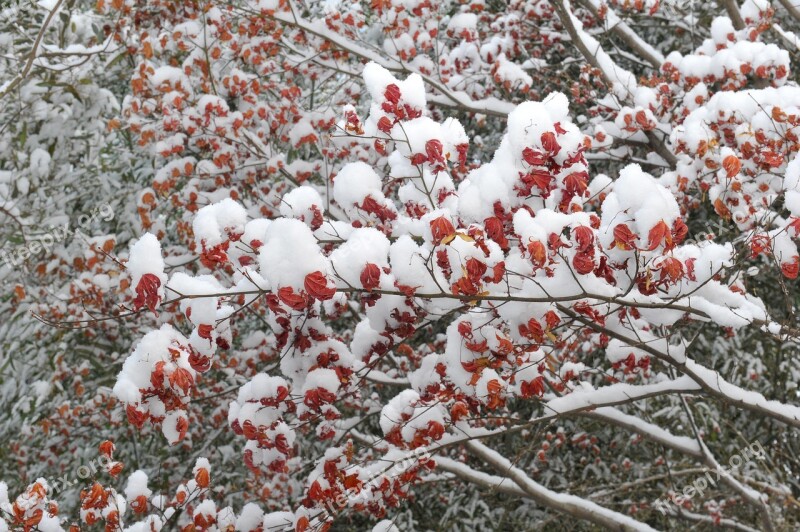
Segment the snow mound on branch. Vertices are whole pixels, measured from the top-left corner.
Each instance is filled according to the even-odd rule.
[[[375,199],[381,201],[385,200],[382,190],[381,179],[372,167],[363,162],[354,162],[346,164],[339,172],[334,179],[333,194],[335,201],[346,210],[355,205],[360,205],[367,196],[371,196]]]
[[[331,253],[330,260],[336,275],[349,285],[358,287],[362,285],[362,276],[366,266],[370,264],[378,267],[376,272],[380,277],[382,268],[389,266],[388,258],[390,247],[390,242],[384,234],[373,228],[359,228],[354,230],[344,243]]]
[[[382,103],[386,101],[385,92],[388,85],[395,84],[400,90],[401,100],[416,108],[423,109],[426,107],[426,95],[424,83],[421,77],[415,73],[408,76],[404,81],[400,81],[391,74],[391,72],[374,62],[370,62],[365,66],[362,74],[367,90],[370,94],[373,103],[373,107],[379,107]]]
[[[173,362],[170,350],[174,345],[187,345],[187,339],[169,324],[163,324],[160,329],[150,331],[141,339],[132,353],[125,361],[113,389],[114,395],[121,401],[128,404],[135,404],[142,401],[141,389],[151,388],[151,372],[158,362],[164,362],[172,367],[176,365],[185,369],[194,377],[194,372],[188,361],[188,352],[181,351],[178,360]]]
[[[602,222],[601,233],[608,241],[608,248],[613,240],[613,227],[622,223],[632,224],[631,228],[640,235],[648,235],[651,229],[663,220],[670,227],[680,216],[680,209],[672,193],[659,183],[649,174],[643,171],[639,165],[631,164],[622,169],[618,178],[614,184],[613,189],[607,196],[602,205]],[[648,242],[641,242],[641,247],[646,247]]]
[[[506,210],[525,204],[534,208],[556,208],[563,197],[559,190],[552,194],[535,194],[540,198],[528,197],[532,194],[520,194],[518,189],[521,175],[528,173],[534,166],[541,169],[553,181],[556,189],[562,186],[567,175],[588,171],[582,156],[584,136],[576,126],[569,121],[568,97],[560,93],[552,93],[539,102],[530,101],[520,104],[509,114],[507,130],[491,162],[473,170],[458,188],[459,204],[459,215],[467,222],[480,222],[495,215],[495,207],[499,205]],[[528,164],[525,160],[524,153],[536,153],[541,155],[543,163],[536,165]]]
[[[200,208],[193,221],[193,230],[198,247],[204,247],[209,248],[227,241],[231,235],[242,235],[247,218],[247,214],[244,208],[237,202],[230,198],[226,198],[220,202]]]
[[[324,274],[328,272],[328,262],[322,254],[316,239],[311,230],[306,224],[298,220],[286,218],[275,220],[270,224],[265,233],[265,241],[259,255],[260,272],[275,290],[282,287],[291,287],[297,290],[303,289],[306,275],[319,271]]]
[[[161,245],[156,236],[150,233],[145,233],[142,237],[131,246],[129,259],[126,265],[126,267],[131,277],[131,289],[134,293],[143,275],[148,274],[154,274],[161,282],[158,291],[159,299],[164,300],[164,287],[167,281],[167,277],[164,271],[165,265],[162,255]]]

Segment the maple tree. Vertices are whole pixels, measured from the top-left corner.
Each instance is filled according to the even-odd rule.
[[[682,525],[788,531],[800,522],[797,290],[800,256],[800,89],[792,70],[800,13],[790,2],[758,0],[712,2],[564,0],[374,0],[367,2],[104,0],[55,1],[6,7],[0,19],[2,55],[0,177],[5,243],[26,250],[21,266],[4,263],[0,356],[3,445],[0,459],[0,530],[252,530],[552,528],[646,530]],[[757,444],[764,453],[733,468],[730,457]],[[65,238],[47,228],[87,220]],[[79,479],[78,467],[100,457],[105,464]],[[683,489],[712,476],[707,490]]]

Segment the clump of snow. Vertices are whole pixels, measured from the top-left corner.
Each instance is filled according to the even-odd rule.
[[[282,218],[272,222],[266,230],[264,244],[259,253],[260,272],[275,290],[282,287],[293,287],[296,291],[303,289],[305,278],[308,274],[319,271],[327,275],[329,268],[329,263],[323,255],[311,230],[306,224],[298,220]]]
[[[165,293],[164,288],[167,281],[167,276],[164,271],[165,265],[162,255],[161,246],[156,236],[151,233],[146,233],[131,246],[129,258],[126,267],[131,277],[131,291],[136,295],[136,289],[143,275],[148,274],[154,275],[159,279],[161,283],[158,289],[158,296],[163,301]]]
[[[237,202],[230,198],[226,198],[220,202],[201,208],[194,217],[192,226],[197,246],[203,249],[213,247],[235,236],[241,235],[244,231],[244,227],[247,220],[247,214],[244,208]]]

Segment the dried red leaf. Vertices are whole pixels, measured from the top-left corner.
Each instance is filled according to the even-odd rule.
[[[613,233],[614,235],[614,245],[623,250],[631,250],[636,248],[636,236],[626,224],[621,223],[615,226]]]
[[[161,280],[155,274],[149,273],[144,273],[141,277],[136,287],[136,297],[133,302],[135,310],[139,310],[142,306],[146,306],[151,311],[155,313],[156,308],[160,302],[158,291],[161,285]]]
[[[723,159],[722,166],[726,173],[727,178],[732,178],[736,176],[740,172],[741,168],[741,162],[737,156],[733,155],[728,155]]]
[[[373,263],[367,263],[361,273],[360,278],[361,283],[364,289],[371,291],[379,286],[381,271],[377,265]]]
[[[660,244],[665,243],[665,249],[669,249],[672,243],[671,234],[669,228],[665,222],[661,220],[649,231],[648,240],[648,251],[654,251]]]
[[[430,226],[433,238],[433,243],[436,245],[440,244],[444,239],[455,235],[455,229],[451,221],[444,216],[440,216],[430,222]]]
[[[285,304],[291,308],[298,311],[303,310],[307,307],[311,300],[303,293],[295,293],[292,287],[284,287],[278,290],[278,298]]]
[[[335,295],[336,291],[335,287],[328,286],[328,280],[322,272],[318,271],[306,275],[304,282],[304,286],[307,293],[312,297],[319,300],[326,300],[330,299]]]

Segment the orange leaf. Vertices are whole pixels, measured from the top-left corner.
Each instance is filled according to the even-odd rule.
[[[740,172],[741,168],[741,163],[739,159],[734,155],[727,155],[723,160],[722,164],[728,178],[732,178]]]

